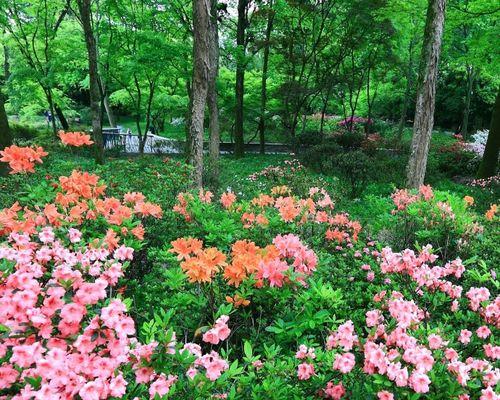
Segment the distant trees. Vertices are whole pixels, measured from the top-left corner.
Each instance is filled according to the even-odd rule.
[[[441,48],[441,43],[444,25],[446,0],[429,0],[428,4],[424,39],[421,57],[418,82],[417,99],[410,158],[409,160],[407,174],[407,186],[417,188],[424,183],[429,148],[434,121],[435,94],[436,90],[439,59]]]

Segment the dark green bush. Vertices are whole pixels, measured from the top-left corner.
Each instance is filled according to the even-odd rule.
[[[27,125],[25,125],[14,123],[10,123],[10,128],[12,135],[13,139],[31,140],[35,139],[38,135],[38,131],[34,128]]]
[[[341,153],[332,160],[333,168],[338,170],[349,186],[349,196],[352,198],[359,197],[365,188],[368,181],[369,181],[371,174],[372,159],[363,152],[358,150],[342,153]]]
[[[331,160],[344,151],[342,147],[332,140],[330,140],[317,145],[309,147],[303,151],[301,153],[299,158],[304,165],[318,172],[324,173],[326,174],[331,173]]]

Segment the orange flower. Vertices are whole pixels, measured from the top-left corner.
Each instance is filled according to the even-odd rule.
[[[497,206],[496,204],[492,204],[490,208],[486,213],[485,216],[487,220],[492,221],[495,216],[497,212]]]
[[[474,198],[471,196],[466,196],[465,195],[464,200],[467,205],[468,206],[472,206],[474,203]]]
[[[250,303],[250,301],[244,298],[237,294],[236,293],[234,297],[226,296],[226,301],[229,303],[234,305],[236,307],[234,308],[239,308],[241,306],[245,307],[249,305]]]
[[[0,161],[8,163],[11,169],[11,174],[18,173],[35,172],[34,169],[35,163],[43,163],[41,158],[49,154],[45,152],[42,147],[38,147],[34,148],[30,147],[21,147],[13,145],[5,148],[0,153],[1,156]]]
[[[197,239],[191,238],[180,238],[171,242],[172,248],[169,252],[178,254],[177,260],[188,259],[192,255],[198,254],[202,251],[203,243],[202,241]]]
[[[79,147],[86,145],[91,145],[94,143],[91,139],[89,135],[82,132],[65,132],[61,130],[58,133],[58,134],[63,144],[72,146]]]
[[[225,264],[226,256],[215,248],[208,248],[200,253],[198,256],[188,258],[181,263],[181,269],[187,274],[188,278],[191,283],[198,282],[198,283],[211,282],[213,275]]]

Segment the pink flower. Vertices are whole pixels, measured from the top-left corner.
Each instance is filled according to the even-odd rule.
[[[161,398],[170,392],[170,388],[177,379],[177,377],[169,374],[167,378],[163,373],[151,384],[149,389],[150,399],[153,399],[157,394]]]
[[[87,311],[85,306],[77,303],[69,303],[64,305],[61,311],[61,317],[65,322],[70,323],[80,323],[80,322]]]
[[[413,371],[410,377],[409,381],[411,386],[415,392],[420,393],[427,393],[429,390],[429,385],[431,382],[428,376],[424,373],[419,372],[417,371]]]
[[[390,392],[383,390],[385,391],[379,391],[377,394],[378,400],[394,400],[394,395]]]
[[[484,326],[479,327],[476,331],[477,336],[482,339],[486,339],[491,333],[491,331],[486,325],[482,325]]]
[[[369,271],[371,272],[368,272],[367,276],[367,280],[371,282],[375,279],[375,273],[373,271]]]
[[[428,336],[429,348],[434,350],[442,347],[444,343],[442,338],[438,335],[436,334],[432,334]]]
[[[379,325],[378,324],[382,317],[380,312],[381,311],[377,310],[366,311],[366,323],[367,327],[373,327],[377,325]]]
[[[228,316],[224,315],[218,318],[213,328],[206,332],[203,336],[203,341],[216,345],[221,341],[225,340],[229,335],[231,331],[227,325],[229,318]]]
[[[314,376],[314,367],[312,364],[306,363],[305,362],[298,365],[297,374],[299,380],[308,380],[313,374]]]
[[[464,329],[460,331],[460,334],[458,340],[460,342],[463,344],[468,344],[470,341],[472,334],[472,332],[466,329]]]
[[[342,382],[338,383],[340,384],[334,385],[331,381],[327,383],[327,386],[325,390],[325,394],[330,398],[335,400],[339,400],[344,396],[345,392]]]
[[[355,364],[355,358],[353,354],[351,353],[346,353],[342,355],[338,354],[337,354],[334,362],[333,367],[334,370],[338,370],[343,373],[345,374],[350,372],[353,368]]]

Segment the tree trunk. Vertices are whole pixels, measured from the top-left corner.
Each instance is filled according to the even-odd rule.
[[[406,75],[406,84],[405,93],[401,110],[400,121],[399,121],[397,137],[399,143],[402,138],[407,116],[412,86],[413,64],[413,57],[414,39],[412,38],[409,45],[409,54],[408,67]]]
[[[52,92],[50,88],[45,88],[44,86],[44,90],[49,107],[50,114],[50,125],[52,128],[53,133],[54,137],[57,137],[57,128],[55,118],[55,110],[54,103],[52,95]],[[47,129],[49,128],[48,126]]]
[[[259,132],[260,154],[265,154],[265,115],[267,99],[267,84],[268,68],[270,48],[270,39],[274,21],[274,11],[272,8],[274,2],[270,1],[269,6],[265,37],[263,60],[262,80],[261,87],[261,94],[260,115],[258,128]]]
[[[86,46],[88,55],[89,74],[90,105],[92,117],[92,127],[93,139],[95,143],[95,158],[97,164],[104,164],[104,154],[102,130],[102,112],[100,103],[101,97],[99,87],[98,65],[96,40],[93,32],[92,23],[91,4],[92,0],[77,0],[81,21],[83,28]]]
[[[219,163],[220,141],[219,113],[217,101],[217,81],[219,66],[219,43],[217,12],[217,0],[211,0],[211,11],[209,30],[209,76],[207,100],[209,112],[209,130],[210,134],[209,147],[209,163],[211,179],[212,183],[217,183],[219,176]]]
[[[10,146],[12,143],[12,138],[7,115],[5,109],[5,97],[0,89],[0,150],[2,150],[6,147]],[[6,163],[0,162],[0,176],[5,175],[8,171]]]
[[[236,76],[235,95],[235,142],[234,153],[236,157],[242,157],[244,153],[244,80],[246,64],[245,55],[246,57],[245,40],[245,33],[247,22],[246,14],[247,10],[248,0],[238,0],[237,35],[236,34],[237,54]]]
[[[192,88],[192,84],[190,79],[186,79],[186,90],[188,97],[188,106],[185,118],[185,146],[184,151],[186,160],[189,164],[190,156],[191,137],[190,135],[191,123],[191,119],[193,104]]]
[[[461,131],[464,139],[468,138],[470,106],[475,76],[475,72],[473,66],[467,65],[466,69],[467,83],[466,94],[464,108],[464,112]]]
[[[69,125],[67,119],[66,119],[62,110],[59,106],[58,104],[54,104],[54,109],[57,116],[61,124],[61,126],[64,131],[68,131],[69,129]]]
[[[203,170],[203,147],[204,125],[204,117],[210,73],[208,65],[210,61],[210,49],[209,42],[210,6],[203,0],[193,0],[193,19],[194,23],[193,30],[194,35],[193,50],[193,68],[192,91],[192,110],[189,137],[190,135],[190,155],[189,162],[193,168],[193,186],[196,188],[202,188]]]
[[[478,178],[485,178],[496,175],[500,148],[500,90],[498,91],[493,109],[488,137],[482,161],[479,168],[478,174]]]
[[[12,143],[12,136],[11,131],[9,126],[8,117],[5,108],[5,102],[7,97],[3,92],[0,86],[0,150],[2,150],[6,147],[9,147]],[[8,48],[4,44],[3,48],[4,52],[3,78],[0,82],[2,85],[6,83],[10,76],[10,68]],[[0,176],[6,174],[8,171],[7,164],[0,161]]]
[[[424,183],[428,154],[434,121],[435,96],[442,36],[444,24],[446,0],[429,0],[419,75],[419,84],[417,95],[416,108],[411,151],[407,172],[407,185],[413,188],[417,188]]]
[[[106,91],[104,92],[103,103],[107,117],[110,127],[114,128],[116,127],[116,123],[112,108],[110,104],[109,103],[109,96],[107,92]]]

